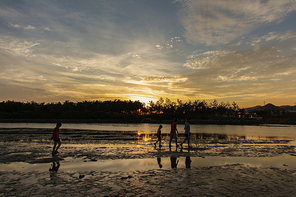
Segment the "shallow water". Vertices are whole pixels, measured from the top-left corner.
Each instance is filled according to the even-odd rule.
[[[191,124],[191,133],[199,133],[222,134],[232,135],[255,136],[272,136],[289,137],[296,138],[296,126],[292,125],[263,125],[259,126],[239,125],[201,125]],[[66,129],[92,130],[105,131],[128,131],[139,132],[148,134],[152,133],[156,133],[159,125],[157,124],[146,123],[134,124],[108,123],[64,123],[61,128],[61,130]],[[49,123],[0,123],[0,128],[43,128],[41,129],[47,128],[51,129],[55,127],[55,124]],[[162,133],[170,133],[170,124],[163,124]],[[179,122],[177,127],[180,133],[184,133],[184,124]]]
[[[1,139],[2,160],[8,164],[1,163],[0,166],[1,171],[47,171],[59,162],[59,171],[131,171],[138,170],[182,168],[207,167],[231,164],[240,164],[258,167],[266,167],[270,166],[284,169],[295,168],[296,164],[295,150],[296,126],[275,125],[255,126],[223,125],[191,125],[192,136],[191,137],[191,143],[194,149],[188,153],[171,151],[168,147],[170,124],[163,124],[163,146],[160,152],[152,147],[156,139],[155,132],[159,126],[156,124],[63,124],[61,131],[61,136],[63,140],[61,159],[54,159],[49,155],[53,143],[49,140],[54,124],[24,123],[0,123]],[[182,128],[184,126],[179,124],[180,133],[178,142],[184,139]],[[173,164],[178,161],[177,165]]]
[[[22,162],[15,162],[8,164],[0,164],[0,169],[3,171],[37,171],[41,172],[48,171],[55,165],[57,166],[57,163],[60,165],[58,169],[60,171],[107,171],[111,171],[115,172],[120,171],[148,170],[153,169],[191,168],[198,167],[207,167],[225,165],[240,164],[247,165],[251,167],[273,167],[285,169],[291,169],[296,168],[296,157],[285,154],[281,156],[275,157],[210,157],[168,157],[162,158],[160,157],[156,158],[134,159],[122,159],[95,161],[87,161],[82,158],[79,159],[67,158],[59,162],[41,163],[43,164],[30,164]]]

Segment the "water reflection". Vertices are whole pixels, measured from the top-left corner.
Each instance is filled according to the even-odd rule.
[[[52,180],[54,185],[56,183],[58,178],[57,173],[59,169],[60,165],[60,163],[58,162],[53,162],[50,169],[49,168],[50,174],[50,175],[51,182]]]
[[[170,158],[171,163],[171,167],[172,169],[176,169],[179,162],[179,160],[177,160],[177,156],[176,158],[173,154]]]
[[[170,157],[160,157],[163,155],[159,154],[157,157],[157,161],[155,161],[155,158],[137,159],[124,159],[108,160],[92,162],[84,162],[86,160],[69,158],[62,162],[64,167],[62,168],[72,171],[92,171],[90,170],[109,171],[113,172],[120,171],[132,171],[136,170],[159,169],[159,168],[166,169],[187,168],[205,167],[236,164],[240,164],[247,165],[253,167],[274,167],[284,169],[295,169],[296,165],[296,157],[288,154],[285,154],[281,156],[273,157],[221,157],[217,156],[207,157],[193,157],[189,155],[182,157],[177,157],[177,153],[174,152]],[[27,172],[32,171],[48,171],[48,167],[49,163],[43,164],[31,164],[20,162],[15,162],[8,164],[0,164],[0,169],[7,171],[14,171],[14,170]],[[59,179],[58,175],[60,170],[60,162],[52,162],[50,170],[50,177],[53,182],[57,181]]]
[[[185,160],[185,164],[186,168],[191,168],[191,162],[192,162],[190,158],[190,156],[187,156]]]
[[[60,166],[60,163],[58,162],[53,162],[50,169],[49,170],[50,172],[55,173],[57,172]]]
[[[290,142],[288,141],[292,141],[295,139],[288,139],[284,137],[276,136],[257,136],[237,135],[219,134],[213,133],[191,133],[190,136],[191,139],[196,140],[223,140],[227,141],[242,140],[262,140],[273,141],[280,140]],[[141,134],[138,138],[138,140],[142,140],[147,141],[151,139],[155,139],[157,135],[153,134]],[[164,139],[169,141],[170,137],[171,136],[167,133],[162,134],[162,135]],[[185,135],[183,134],[178,134],[178,138],[185,138]]]
[[[157,157],[157,162],[159,166],[159,168],[162,168],[163,167],[161,163],[161,157]]]
[[[161,149],[159,149],[158,152],[157,161],[159,168],[162,168],[163,166],[161,163],[161,156],[160,158]]]

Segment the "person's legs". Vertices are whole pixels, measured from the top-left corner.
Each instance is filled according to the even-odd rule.
[[[185,139],[184,140],[180,145],[180,146],[184,145],[182,144],[185,143],[187,139],[188,143],[188,147],[189,145],[189,138],[188,134],[185,134]]]
[[[158,140],[154,143],[155,147],[156,145],[158,141]]]
[[[54,141],[53,151],[54,153],[57,143],[57,141]]]
[[[170,136],[169,146],[171,146],[172,138]]]
[[[61,141],[58,141],[58,147],[57,145],[56,151],[58,151],[58,149],[59,149],[61,145]]]

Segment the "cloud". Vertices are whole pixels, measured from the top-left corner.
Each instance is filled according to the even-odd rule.
[[[177,37],[173,37],[168,40],[164,43],[162,44],[158,44],[154,46],[158,49],[169,49],[176,48],[176,45],[181,42],[182,42],[184,41],[180,39],[182,38],[175,36]]]
[[[211,45],[226,44],[239,37],[247,34],[256,28],[266,24],[281,22],[286,16],[296,9],[296,2],[288,0],[278,1],[279,0],[259,1],[246,1],[244,0],[238,1],[220,0],[219,2],[213,1],[187,1],[180,1],[179,19],[184,28],[184,36],[188,42],[195,45],[200,44]]]
[[[26,56],[24,57],[32,56],[33,54],[33,48],[41,43],[31,41],[27,41],[22,39],[17,39],[7,36],[0,36],[0,48],[1,50],[12,54],[16,56]]]
[[[155,45],[155,47],[159,49],[163,49],[163,46],[159,45]]]
[[[45,28],[43,29],[47,31],[52,31],[49,27],[47,27]]]
[[[164,76],[157,77],[153,76],[148,76],[150,77],[144,77],[143,79],[144,81],[153,82],[173,82],[184,81],[188,80],[186,78],[182,78],[179,76],[168,77]]]
[[[226,51],[216,50],[218,51],[209,51],[195,55],[190,55],[190,58],[192,59],[187,60],[187,61],[183,66],[188,68],[197,69],[204,69],[210,64],[214,64],[216,60],[223,57],[227,55],[232,52]]]
[[[271,32],[266,35],[264,35],[259,37],[253,38],[251,38],[250,41],[247,41],[246,44],[251,44],[249,45],[253,46],[253,47],[263,43],[275,41],[276,42],[282,42],[288,40],[295,39],[296,37],[295,33],[289,32],[283,33]]]
[[[273,32],[269,34],[255,38],[248,42],[238,41],[242,44],[238,46],[227,47],[223,50],[210,51],[202,53],[198,55],[195,54],[195,58],[188,60],[183,66],[194,70],[195,71],[183,76],[189,79],[183,83],[176,83],[175,86],[192,88],[192,92],[188,92],[188,95],[203,96],[207,98],[224,99],[236,99],[236,101],[252,100],[254,101],[266,98],[280,99],[282,97],[292,98],[294,86],[296,85],[294,80],[296,73],[296,55],[292,49],[296,43],[295,34],[289,32],[281,34]],[[193,88],[197,86],[200,90]]]
[[[10,24],[11,27],[16,28],[22,28],[22,26],[18,24]]]
[[[101,100],[112,99],[151,98],[167,97],[171,99],[219,99],[241,101],[266,97],[276,97],[285,93],[290,99],[295,86],[295,39],[294,26],[285,26],[290,22],[284,20],[295,8],[295,1],[278,1],[274,0],[264,1],[196,1],[180,0],[173,3],[163,2],[156,6],[150,1],[117,2],[101,1],[81,3],[66,1],[64,3],[48,1],[33,2],[27,1],[17,6],[4,1],[0,3],[0,15],[2,22],[0,40],[0,81],[5,84],[4,92],[11,87],[15,92],[10,91],[11,98],[20,98],[19,89],[27,100],[32,95],[30,100],[53,101],[72,100],[76,101],[97,99]]]
[[[2,65],[8,65],[2,68],[0,76],[0,80],[8,85],[18,88],[29,88],[31,93],[34,89],[44,95],[55,95],[59,98],[82,100],[97,99],[129,99],[128,95],[141,94],[147,94],[146,90],[149,90],[155,99],[160,96],[156,93],[164,92],[169,95],[170,90],[163,91],[163,88],[167,88],[172,81],[176,82],[181,79],[171,77],[176,73],[173,71],[181,65],[177,62],[173,62],[167,59],[165,54],[160,53],[149,43],[143,43],[133,42],[133,46],[137,45],[141,47],[136,50],[131,47],[129,48],[130,52],[117,55],[97,53],[94,52],[87,54],[81,49],[56,41],[50,44],[45,41],[28,41],[5,36],[1,39],[0,44]],[[167,79],[162,82],[155,82],[158,76],[167,76]],[[145,77],[155,75],[154,82],[143,80]],[[58,51],[50,50],[54,45]],[[35,100],[41,99],[45,97],[39,96]],[[33,49],[38,45],[38,50]],[[24,99],[30,96],[24,95]],[[76,50],[74,54],[71,49]],[[46,100],[53,97],[49,96]]]
[[[32,30],[36,29],[36,28],[30,25],[27,26],[23,28],[27,30]]]
[[[26,30],[34,30],[37,29],[33,26],[32,25],[24,26],[17,24],[10,24],[11,27],[19,29],[20,28],[22,28]]]

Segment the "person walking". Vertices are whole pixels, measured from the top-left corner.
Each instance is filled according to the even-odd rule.
[[[161,147],[161,130],[163,126],[161,125],[159,125],[159,127],[157,131],[157,140],[154,144],[156,148],[156,145],[158,141],[159,143],[159,147]]]
[[[59,153],[58,150],[59,149],[61,145],[61,141],[59,136],[60,132],[59,128],[63,125],[59,122],[56,125],[56,126],[53,131],[52,138],[54,140],[54,144],[52,152],[53,155]]]
[[[171,124],[170,139],[169,143],[169,147],[171,147],[172,138],[173,139],[175,139],[176,143],[176,148],[178,147],[177,142],[177,138],[176,131],[178,134],[177,125],[177,119],[174,119],[173,123]]]
[[[185,137],[184,141],[180,144],[181,148],[183,148],[183,143],[187,141],[188,141],[188,148],[190,148],[190,126],[189,121],[190,123],[190,118],[189,116],[186,120],[184,130],[185,128]]]

